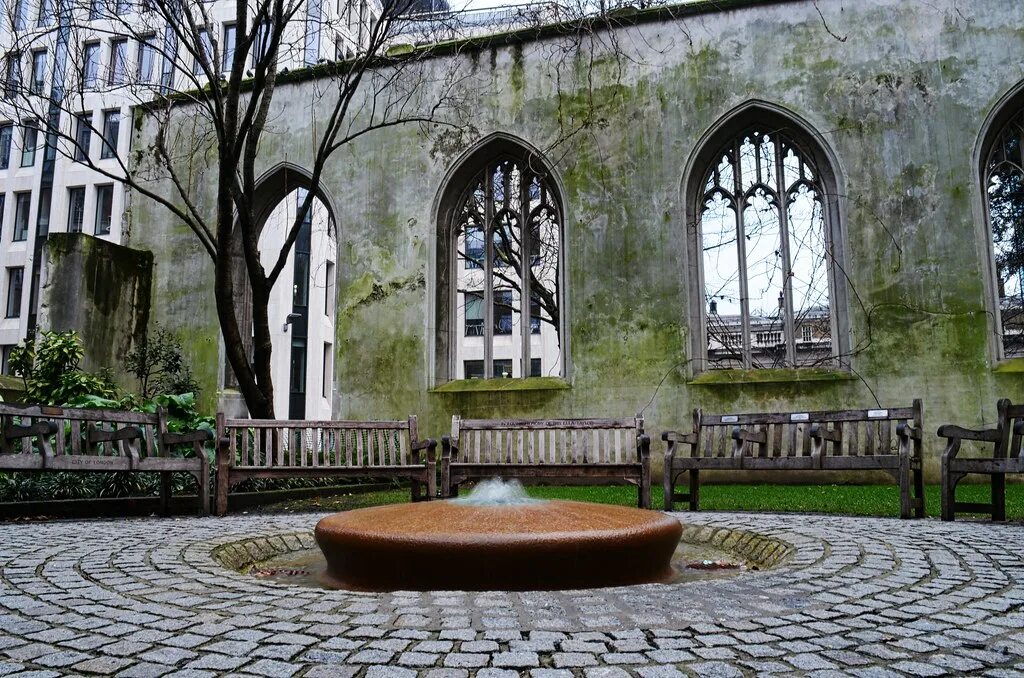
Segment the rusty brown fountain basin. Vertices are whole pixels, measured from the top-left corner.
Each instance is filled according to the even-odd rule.
[[[316,525],[315,538],[327,561],[326,584],[333,587],[366,591],[417,590],[548,590],[602,587],[666,581],[672,574],[670,559],[683,531],[678,521],[664,514],[631,508],[569,501],[534,501],[497,505],[474,505],[453,500],[366,508],[328,516]]]

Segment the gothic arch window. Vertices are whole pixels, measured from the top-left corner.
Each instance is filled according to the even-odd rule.
[[[1006,358],[1024,357],[1024,291],[1021,286],[1024,275],[1024,147],[1024,105],[1019,103],[1015,106],[1007,106],[992,128],[996,131],[989,142],[989,150],[984,158],[983,177],[989,228],[994,257],[996,280],[996,295],[999,311],[999,327],[1002,356]]]
[[[564,375],[562,291],[563,260],[561,248],[563,221],[560,199],[549,173],[536,155],[505,143],[478,150],[453,179],[450,194],[454,197],[447,211],[447,256],[448,304],[448,374],[451,379],[555,377]]]
[[[845,308],[835,245],[839,235],[834,175],[825,155],[802,130],[778,112],[755,108],[721,126],[705,145],[691,172],[689,219],[694,237],[692,265],[696,273],[695,325],[700,328],[698,354],[705,369],[737,368],[742,369],[811,367],[834,367],[842,364],[845,318],[839,310]]]

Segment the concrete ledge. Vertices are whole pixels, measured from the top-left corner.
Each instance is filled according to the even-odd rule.
[[[823,383],[832,382],[839,383],[856,381],[857,377],[851,373],[841,370],[801,369],[756,369],[746,370],[738,369],[708,370],[688,381],[689,385],[711,386],[745,384],[800,383],[804,382],[813,383]]]
[[[509,392],[547,390],[567,390],[572,388],[569,382],[561,378],[553,377],[531,377],[529,378],[505,378],[456,380],[430,390],[431,393],[499,392]]]

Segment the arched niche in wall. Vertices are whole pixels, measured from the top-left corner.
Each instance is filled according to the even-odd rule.
[[[268,308],[272,348],[271,370],[275,391],[275,415],[281,418],[331,418],[334,384],[334,336],[337,269],[337,221],[333,198],[323,186],[313,187],[310,172],[291,163],[280,163],[258,180],[252,197],[261,262],[267,272],[274,265],[308,192],[315,196],[299,228],[285,265],[271,292]],[[232,263],[235,285],[234,306],[250,361],[253,356],[253,298],[240,236],[233,239]],[[237,387],[237,381],[229,363],[225,362],[224,383],[227,388]],[[236,237],[240,228],[236,219]]]
[[[996,336],[996,359],[1024,358],[1024,221],[1024,83],[1021,83],[1003,97],[991,112],[982,129],[978,154],[988,262],[991,267],[990,304]]]
[[[811,126],[783,108],[761,101],[750,101],[729,112],[705,134],[688,162],[683,184],[692,351],[697,371],[721,369],[840,367],[846,364],[849,348],[843,232],[839,197],[841,190],[834,157]]]
[[[568,341],[565,302],[564,206],[556,177],[540,153],[524,142],[506,134],[494,134],[479,143],[459,160],[448,174],[438,199],[437,221],[434,382],[439,383],[461,379],[486,378],[522,378],[566,375]]]

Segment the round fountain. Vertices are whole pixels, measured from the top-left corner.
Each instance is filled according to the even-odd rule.
[[[417,590],[549,590],[613,586],[666,581],[674,574],[670,562],[683,530],[678,521],[662,513],[617,506],[529,498],[520,484],[494,480],[482,483],[465,499],[374,507],[335,514],[320,520],[315,531],[316,540],[326,559],[325,583],[333,587],[366,591]]]

